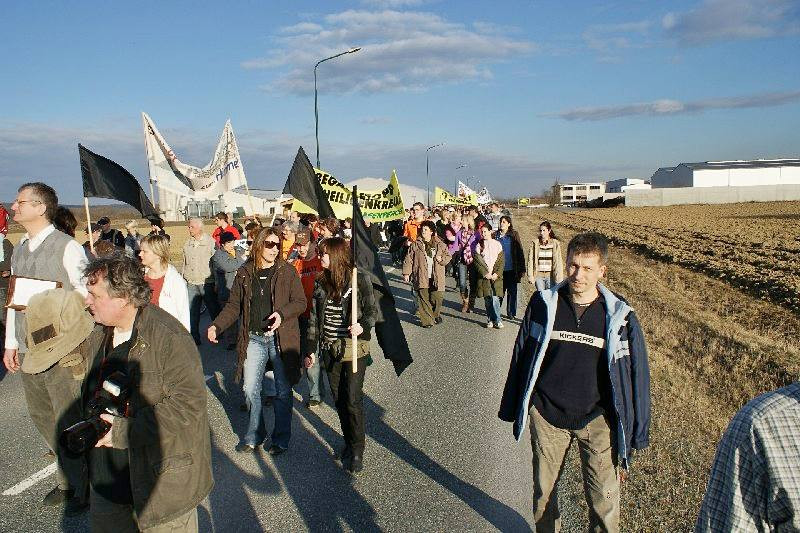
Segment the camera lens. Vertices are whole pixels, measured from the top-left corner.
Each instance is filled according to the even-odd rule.
[[[95,446],[100,439],[108,432],[111,426],[98,417],[94,417],[75,424],[62,432],[60,439],[60,445],[73,455],[80,455],[86,452]]]

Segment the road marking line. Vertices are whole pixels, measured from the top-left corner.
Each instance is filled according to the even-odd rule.
[[[51,464],[10,488],[2,493],[3,496],[12,496],[17,495],[26,490],[35,484],[56,472],[56,463],[51,463]]]

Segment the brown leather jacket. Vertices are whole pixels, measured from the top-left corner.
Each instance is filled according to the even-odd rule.
[[[430,288],[431,283],[427,274],[427,268],[425,244],[420,235],[410,246],[403,265],[402,270],[403,275],[410,275],[410,280],[414,289],[417,290],[421,288],[426,289]],[[445,267],[451,260],[451,255],[445,243],[437,237],[432,237],[435,249],[433,267],[433,274],[434,286],[431,290],[441,291],[445,291]]]
[[[112,429],[113,448],[128,449],[133,504],[139,528],[145,529],[170,521],[194,509],[210,492],[214,484],[211,466],[210,434],[207,410],[207,391],[199,353],[190,334],[178,320],[157,306],[150,304],[141,310],[136,325],[136,336],[128,355],[128,374],[132,383],[129,418],[115,418]],[[87,357],[90,369],[96,357],[101,356],[101,348],[106,336],[106,328],[98,325],[81,347],[81,353]],[[83,387],[82,395],[92,394]]]
[[[298,316],[305,311],[307,302],[299,275],[294,267],[280,258],[276,263],[276,270],[271,281],[272,308],[281,315],[281,323],[276,332],[279,352],[286,371],[286,377],[292,385],[300,381],[301,373],[300,335]],[[237,365],[235,379],[237,383],[241,380],[249,341],[250,304],[255,263],[250,259],[237,271],[227,304],[213,322],[218,334],[234,324],[237,319],[241,320],[237,342]]]

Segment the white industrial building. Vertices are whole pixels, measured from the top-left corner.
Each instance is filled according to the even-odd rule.
[[[619,194],[631,189],[650,189],[651,185],[650,182],[644,179],[636,178],[622,178],[606,181],[605,186],[605,192],[608,194]]]
[[[577,183],[560,184],[560,203],[565,204],[573,204],[579,202],[591,201],[595,199],[600,198],[605,194],[605,184],[601,182],[575,182]]]
[[[280,215],[282,211],[282,204],[287,198],[282,195],[281,191],[275,190],[251,189],[249,199],[245,187],[240,187],[231,191],[227,191],[216,199],[191,198],[186,196],[179,196],[163,189],[159,189],[159,207],[166,221],[175,221],[184,220],[192,216],[211,218],[218,212],[222,211],[232,213],[239,217],[254,214],[269,216],[276,213]]]
[[[760,159],[756,160],[718,161],[694,163],[682,163],[674,167],[659,168],[651,177],[650,182],[653,188],[707,187],[731,187],[777,185],[800,185],[800,159],[780,159],[768,160]]]

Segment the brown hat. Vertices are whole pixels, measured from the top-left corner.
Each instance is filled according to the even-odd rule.
[[[301,225],[301,229],[296,233],[295,240],[295,244],[300,245],[304,245],[311,241],[311,233],[309,229]]]
[[[26,336],[28,351],[25,355],[22,364],[22,370],[29,374],[36,374],[48,369],[64,357],[71,353],[88,337],[95,325],[92,315],[85,309],[84,298],[77,291],[69,291],[62,288],[56,288],[37,294],[30,298],[25,314],[27,331]]]

